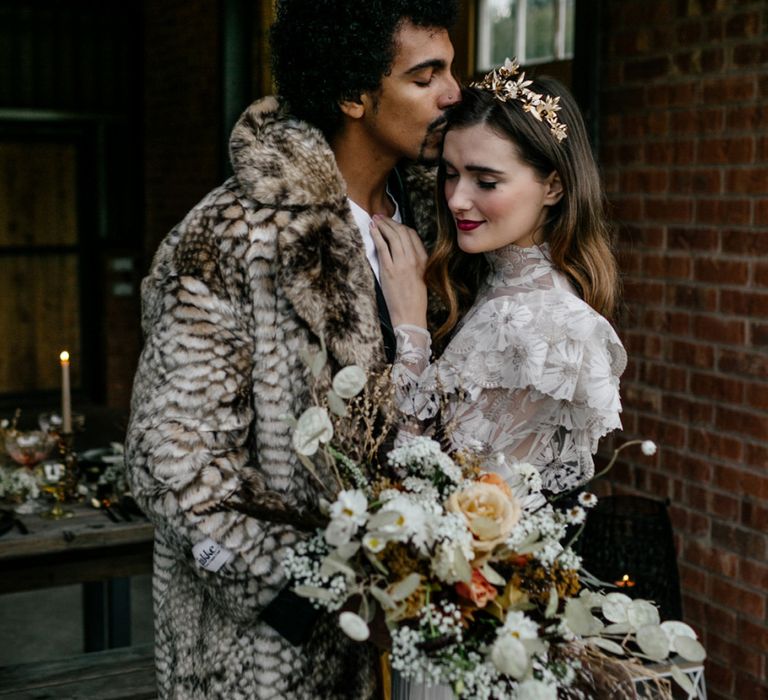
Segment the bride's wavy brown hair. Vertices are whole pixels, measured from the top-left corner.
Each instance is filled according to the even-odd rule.
[[[581,114],[572,96],[560,83],[552,79],[540,78],[529,86],[533,92],[560,97],[559,121],[567,125],[567,138],[559,143],[547,126],[522,109],[520,101],[501,102],[488,91],[477,88],[463,88],[461,103],[451,110],[447,130],[457,130],[484,124],[502,137],[512,142],[521,158],[544,179],[556,170],[562,183],[563,195],[558,203],[550,207],[542,233],[542,241],[549,243],[552,263],[570,279],[585,302],[602,315],[611,318],[616,306],[620,287],[617,264],[612,249],[613,230],[607,219],[605,199]],[[425,273],[427,284],[443,303],[446,313],[432,337],[440,346],[474,301],[479,287],[488,272],[488,263],[484,255],[468,255],[458,248],[455,223],[444,196],[445,166],[441,164],[438,171],[437,187],[438,233]]]

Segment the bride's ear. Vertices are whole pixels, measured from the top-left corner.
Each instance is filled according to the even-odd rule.
[[[563,195],[563,186],[559,175],[556,171],[552,171],[545,182],[548,188],[545,197],[544,204],[550,206],[559,202]]]

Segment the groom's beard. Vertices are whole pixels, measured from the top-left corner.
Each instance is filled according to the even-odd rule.
[[[422,165],[433,166],[438,164],[442,149],[442,145],[447,121],[446,115],[442,115],[428,126],[426,135],[420,147],[419,153],[416,159],[417,163]]]

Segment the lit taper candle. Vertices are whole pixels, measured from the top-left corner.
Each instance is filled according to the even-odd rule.
[[[70,358],[69,353],[65,350],[60,353],[60,361],[62,373],[61,399],[62,407],[62,433],[72,433],[71,397],[70,382]]]

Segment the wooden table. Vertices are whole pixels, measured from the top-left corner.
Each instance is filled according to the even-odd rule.
[[[122,700],[154,700],[157,696],[152,644],[126,648],[109,650],[49,661],[14,665],[0,668],[0,700],[8,700]]]
[[[0,594],[79,583],[83,584],[84,642],[85,651],[130,645],[130,576],[150,573],[152,569],[153,527],[146,519],[132,516],[132,521],[112,522],[103,511],[84,505],[67,505],[75,516],[58,520],[46,520],[35,514],[19,516],[30,533],[25,535],[15,529],[0,537]]]

